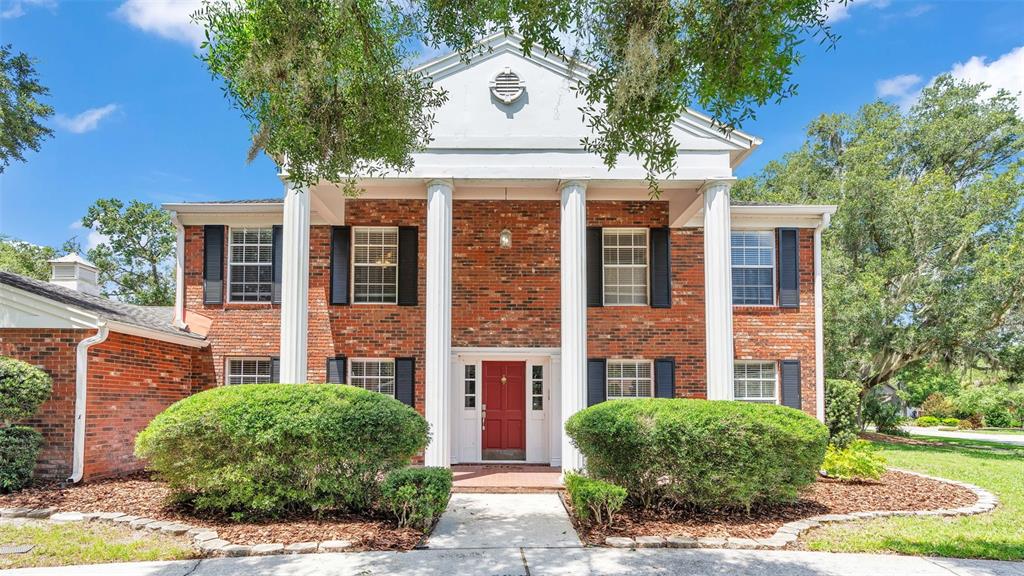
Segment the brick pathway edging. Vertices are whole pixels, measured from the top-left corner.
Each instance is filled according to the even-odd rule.
[[[780,549],[797,540],[802,532],[824,524],[893,516],[952,516],[971,515],[989,512],[998,505],[998,498],[992,493],[973,484],[931,476],[897,468],[889,468],[890,470],[963,487],[974,493],[978,500],[972,505],[957,508],[916,511],[869,511],[846,514],[830,514],[815,516],[783,524],[771,537],[759,539],[741,538],[720,538],[677,536],[606,537],[605,544],[610,547],[621,548],[718,548],[741,549]]]
[[[145,530],[173,536],[185,536],[191,541],[194,549],[202,556],[223,556],[232,557],[323,552],[343,552],[352,548],[352,543],[347,540],[333,540],[317,542],[303,542],[286,545],[279,543],[271,543],[252,545],[234,544],[219,537],[217,532],[208,528],[196,527],[181,523],[158,520],[116,512],[95,512],[85,513],[73,511],[59,512],[54,508],[2,508],[0,512],[1,518],[23,518],[36,519],[53,523],[88,522],[99,522],[127,526],[136,530]]]

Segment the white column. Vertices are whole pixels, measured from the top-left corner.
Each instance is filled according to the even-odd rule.
[[[561,260],[561,408],[560,412],[561,464],[563,472],[582,469],[584,464],[582,456],[565,433],[564,427],[568,418],[586,406],[587,337],[586,316],[586,184],[578,181],[568,181],[561,186],[561,225],[560,230],[561,246],[560,250]]]
[[[184,269],[185,247],[185,234],[184,227],[181,223],[176,212],[171,211],[171,220],[176,229],[175,285],[174,325],[179,328],[185,328],[184,296],[185,286],[185,273]]]
[[[450,408],[451,324],[452,202],[453,187],[449,181],[435,180],[427,185],[427,232],[425,358],[425,416],[432,432],[432,439],[425,452],[424,462],[427,466],[450,467],[450,423],[448,412]]]
[[[732,307],[730,182],[713,182],[703,190],[704,204],[704,238],[706,325],[706,368],[707,396],[709,400],[731,400],[734,396],[733,382],[734,358]]]
[[[282,383],[303,383],[307,381],[308,305],[309,265],[310,190],[305,187],[293,188],[290,183],[286,183],[283,223],[281,319],[280,356],[280,379]]]
[[[824,422],[825,414],[824,384],[825,380],[824,359],[823,314],[822,254],[821,234],[829,226],[831,215],[826,213],[823,217],[822,222],[814,231],[814,286],[815,308],[815,371],[816,415],[819,420]]]

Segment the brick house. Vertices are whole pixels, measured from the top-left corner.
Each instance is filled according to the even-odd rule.
[[[725,134],[700,114],[688,113],[672,127],[679,146],[676,176],[660,183],[661,195],[652,199],[641,163],[624,156],[612,170],[579,146],[589,130],[581,121],[570,79],[587,71],[539,53],[524,56],[515,38],[487,39],[485,52],[466,63],[453,54],[429,62],[420,69],[450,96],[437,112],[433,140],[408,172],[359,181],[360,196],[347,198],[337,184],[294,187],[282,173],[283,195],[263,200],[164,204],[178,226],[177,297],[170,325],[202,340],[201,359],[192,361],[193,391],[209,385],[274,382],[332,382],[356,385],[394,396],[425,414],[433,434],[423,459],[427,465],[512,461],[578,468],[582,458],[562,432],[566,418],[596,401],[639,397],[683,397],[781,403],[823,418],[820,239],[835,206],[743,205],[729,201],[734,170],[761,142],[736,130]]]

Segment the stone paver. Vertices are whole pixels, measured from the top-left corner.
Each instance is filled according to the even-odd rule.
[[[447,508],[427,542],[430,549],[507,548],[551,547],[560,548],[582,546],[558,495],[549,493],[525,494],[493,494],[460,493],[453,494]]]

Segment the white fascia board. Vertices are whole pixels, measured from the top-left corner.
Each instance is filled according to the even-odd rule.
[[[203,348],[209,345],[209,341],[205,339],[199,339],[151,330],[135,325],[114,321],[107,321],[108,328],[112,331],[124,334],[137,336],[149,339],[198,348]]]
[[[758,229],[782,227],[811,228],[816,228],[831,217],[839,207],[835,205],[770,205],[758,206],[732,205],[731,210],[731,224],[734,229]],[[685,227],[703,227],[703,209],[690,219]]]
[[[4,284],[0,284],[0,328],[42,328],[65,329],[95,329],[100,325],[100,319],[97,315],[86,312],[76,307],[54,301],[36,294]]]

